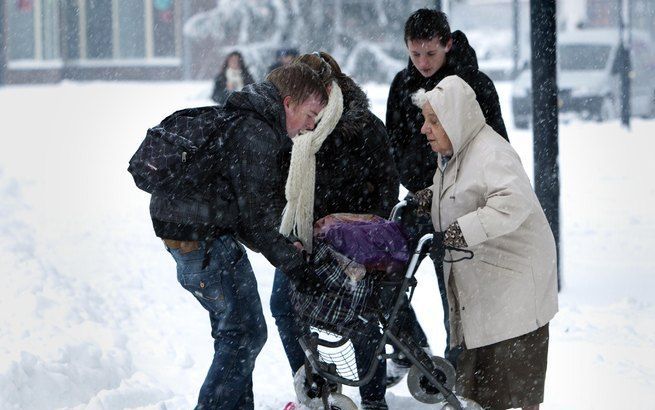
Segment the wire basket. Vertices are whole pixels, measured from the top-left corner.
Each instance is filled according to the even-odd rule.
[[[334,372],[341,377],[354,381],[359,381],[354,345],[350,339],[323,329],[312,327],[311,331],[317,334],[323,343],[317,346],[318,358],[319,362],[329,366],[334,364]]]

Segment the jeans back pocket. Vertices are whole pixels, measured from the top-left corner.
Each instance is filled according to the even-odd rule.
[[[183,287],[197,297],[209,302],[223,301],[224,297],[223,293],[221,275],[220,271],[212,270],[207,270],[199,273],[185,273],[181,275],[181,283]]]
[[[215,313],[222,312],[225,308],[225,296],[222,281],[222,276],[225,270],[218,259],[211,261],[206,267],[204,261],[208,250],[210,259],[219,255],[212,255],[216,250],[215,244],[202,242],[199,250],[183,254],[178,250],[171,250],[171,253],[176,261],[177,265],[177,276],[180,284],[197,298],[205,308]],[[212,248],[206,249],[207,246]]]

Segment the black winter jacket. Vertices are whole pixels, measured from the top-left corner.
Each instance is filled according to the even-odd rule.
[[[230,115],[235,117],[227,130],[215,136],[223,140],[216,144],[215,158],[221,163],[213,177],[215,184],[210,184],[190,198],[179,199],[157,194],[152,195],[150,207],[151,216],[156,234],[162,238],[182,240],[210,239],[223,234],[234,234],[251,249],[261,253],[275,266],[286,272],[305,263],[301,255],[285,237],[278,232],[280,219],[284,204],[284,185],[286,177],[282,172],[284,155],[291,143],[285,128],[285,115],[280,94],[270,81],[246,86],[242,91],[234,92],[229,96],[224,108],[216,108],[216,116]],[[189,130],[189,132],[202,132],[202,130]]]
[[[326,138],[316,156],[316,181],[314,219],[319,219],[329,214],[341,212],[362,213],[373,213],[386,218],[398,199],[399,180],[391,154],[387,134],[383,124],[369,109],[369,103],[365,93],[349,78],[344,77],[339,82],[344,98],[344,110],[341,118],[334,131]]]
[[[431,90],[445,77],[451,75],[458,75],[468,83],[474,91],[487,123],[501,136],[508,140],[507,132],[502,118],[499,100],[495,87],[489,77],[479,70],[475,51],[469,44],[465,34],[455,30],[452,34],[453,44],[451,50],[447,53],[445,65],[432,76],[428,78],[423,77],[410,60],[407,67],[397,74],[391,84],[387,105],[386,124],[395,163],[399,173],[401,182],[409,191],[414,192],[432,185],[432,180],[437,167],[437,154],[433,152],[420,132],[423,122],[422,110],[411,102],[411,95],[420,89]]]

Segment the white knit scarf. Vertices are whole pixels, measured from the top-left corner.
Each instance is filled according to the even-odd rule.
[[[238,69],[235,69],[228,67],[226,71],[226,86],[229,90],[234,91],[240,91],[243,87],[243,82],[242,70]]]
[[[286,183],[285,194],[287,202],[283,214],[279,232],[287,236],[292,232],[295,236],[302,241],[305,250],[311,254],[312,248],[314,200],[315,186],[316,160],[315,156],[327,136],[333,131],[340,119],[343,111],[343,98],[342,93],[337,83],[333,82],[328,103],[317,117],[319,121],[314,130],[302,134],[292,139],[293,143],[289,173]]]

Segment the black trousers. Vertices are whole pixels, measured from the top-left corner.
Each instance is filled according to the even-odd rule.
[[[441,243],[435,243],[433,242],[428,253],[434,264],[443,310],[443,322],[446,334],[446,347],[444,353],[444,357],[456,367],[457,362],[457,358],[462,349],[458,347],[451,349],[450,344],[449,307],[446,292],[446,286],[444,278],[443,261],[440,250]],[[406,230],[410,237],[410,250],[414,251],[421,237],[427,234],[434,234],[435,240],[439,235],[435,234],[434,226],[429,215],[418,215],[413,209],[405,208],[400,221]],[[429,347],[426,335],[421,326],[411,305],[405,303],[400,312],[401,331],[409,335],[423,347]]]

